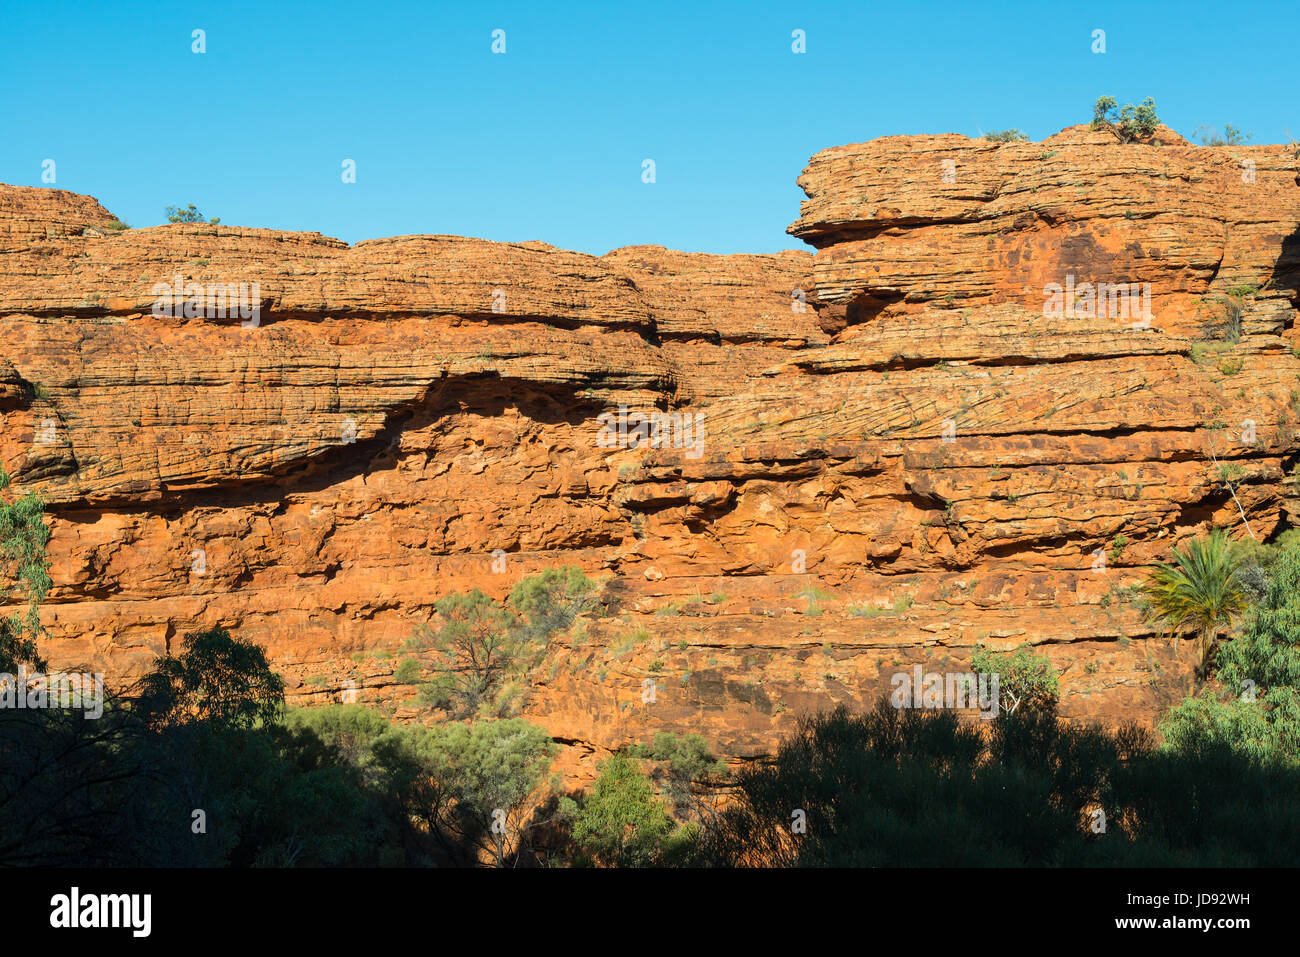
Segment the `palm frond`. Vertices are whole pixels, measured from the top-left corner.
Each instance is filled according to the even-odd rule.
[[[1229,624],[1246,607],[1247,599],[1241,576],[1241,562],[1237,551],[1222,530],[1216,530],[1206,539],[1191,540],[1185,550],[1173,549],[1173,564],[1160,564],[1141,590],[1151,606],[1154,619],[1166,626],[1176,645],[1177,634],[1189,626],[1199,634],[1201,655],[1197,670],[1203,673],[1208,666],[1213,640],[1219,628]]]

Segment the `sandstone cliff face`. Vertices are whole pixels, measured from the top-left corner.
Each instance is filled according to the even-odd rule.
[[[610,609],[555,645],[535,674],[524,712],[568,746],[569,769],[583,777],[601,752],[666,730],[699,731],[736,761],[768,751],[802,710],[871,703],[900,669],[963,670],[973,645],[1039,644],[1061,670],[1064,713],[1107,721],[1150,718],[1184,694],[1193,651],[1156,636],[1132,607],[1131,587],[1176,543],[1215,524],[1248,534],[1218,467],[1227,467],[1251,530],[1262,539],[1295,520],[1300,376],[1295,319],[1300,287],[1300,200],[1295,157],[1283,147],[1193,148],[1166,131],[1161,146],[1127,145],[1077,127],[1040,143],[996,145],[959,136],[893,137],[819,152],[799,180],[809,197],[792,229],[818,252],[717,256],[632,246],[597,258],[544,245],[418,235],[346,245],[318,234],[193,224],[111,232],[111,215],[92,199],[56,191],[0,186],[0,460],[18,491],[38,490],[50,501],[53,591],[44,612],[51,663],[135,676],[184,631],[217,623],[266,645],[295,702],[326,702],[351,682],[361,697],[421,720],[412,689],[393,680],[402,645],[443,594],[476,587],[502,597],[522,575],[568,563],[609,581]],[[256,286],[257,318],[154,315],[159,287],[180,282]],[[598,417],[618,411],[688,415],[684,448],[610,447]],[[1098,283],[1133,285],[1133,301],[1087,300]],[[1212,330],[1239,313],[1242,337],[1234,345]],[[1134,311],[1149,287],[1150,321]]]

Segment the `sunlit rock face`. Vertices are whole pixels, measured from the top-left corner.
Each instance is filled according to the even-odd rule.
[[[60,191],[0,186],[0,463],[14,481],[6,495],[36,490],[48,500],[52,580],[43,646],[54,666],[102,669],[121,683],[139,675],[187,631],[217,623],[264,645],[299,705],[352,696],[414,721],[434,718],[394,676],[406,641],[443,595],[476,587],[500,598],[525,574],[571,564],[606,582],[600,607],[552,646],[531,674],[522,712],[566,745],[566,769],[581,778],[604,752],[666,730],[701,732],[733,761],[765,753],[809,709],[869,706],[901,671],[966,671],[972,646],[1034,644],[1061,670],[1064,714],[1107,722],[1150,719],[1185,693],[1194,655],[1142,621],[1131,589],[1175,544],[1217,525],[1263,539],[1295,521],[1300,381],[1295,322],[1300,274],[1300,189],[1293,151],[1279,146],[1195,148],[1165,130],[1154,144],[1119,145],[1110,134],[1075,127],[1039,143],[997,145],[956,135],[892,137],[819,152],[798,180],[809,197],[791,230],[817,252],[719,256],[633,246],[597,257],[534,244],[420,235],[347,244],[319,235],[193,223],[120,231],[96,200]]]

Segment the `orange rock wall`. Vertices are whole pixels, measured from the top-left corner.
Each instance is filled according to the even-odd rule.
[[[964,670],[972,645],[1038,644],[1061,671],[1065,713],[1105,721],[1152,718],[1185,693],[1193,651],[1155,636],[1133,607],[1130,588],[1176,543],[1217,523],[1247,534],[1214,462],[1239,468],[1237,494],[1258,537],[1295,523],[1300,381],[1295,322],[1300,284],[1300,199],[1295,156],[1281,146],[1194,148],[1164,130],[1163,145],[1123,145],[1079,127],[1038,143],[996,145],[959,136],[893,137],[819,152],[799,180],[809,198],[791,229],[817,252],[718,256],[630,246],[597,258],[536,243],[507,244],[447,236],[400,237],[348,245],[319,235],[196,223],[111,232],[111,215],[92,199],[59,191],[0,186],[0,460],[19,492],[36,489],[49,500],[53,589],[44,613],[51,662],[135,676],[186,630],[217,623],[266,645],[297,703],[326,701],[351,685],[366,700],[419,720],[414,688],[393,681],[403,644],[441,596],[476,586],[502,597],[523,574],[571,563],[609,581],[610,609],[557,642],[534,673],[524,712],[568,746],[569,766],[584,775],[603,752],[664,730],[700,731],[733,760],[767,752],[803,710],[870,703],[901,669]],[[155,316],[156,283],[257,283],[259,319]],[[1152,320],[1043,313],[1047,286],[1073,283],[1149,283]],[[698,446],[659,449],[606,447],[599,417],[620,409],[696,416]],[[1245,285],[1240,343],[1203,338],[1227,291]]]

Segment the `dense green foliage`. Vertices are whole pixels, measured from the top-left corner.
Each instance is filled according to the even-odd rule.
[[[1024,709],[997,717],[988,735],[951,712],[893,708],[883,698],[874,711],[860,716],[841,711],[804,718],[772,762],[746,769],[736,777],[736,799],[705,839],[705,858],[721,866],[819,866],[1290,865],[1300,864],[1300,770],[1258,762],[1224,747],[1189,754],[1155,749],[1149,735],[1134,727],[1110,736],[1098,730],[1061,725],[1054,713]]]
[[[725,782],[728,772],[726,763],[717,759],[705,738],[698,734],[678,735],[671,732],[655,733],[652,744],[636,746],[628,750],[630,755],[648,760],[652,764],[651,778],[667,799],[677,819],[707,826],[716,818],[719,789]]]
[[[519,703],[523,678],[545,653],[547,638],[554,632],[568,628],[577,616],[593,606],[597,586],[578,568],[551,569],[524,579],[514,587],[507,603],[501,605],[477,588],[468,594],[452,594],[435,603],[438,617],[435,623],[417,627],[413,645],[418,649],[432,649],[433,655],[428,664],[433,678],[420,689],[420,701],[429,707],[444,708],[460,719],[478,715],[505,717],[513,714]]]
[[[168,666],[166,676],[149,675],[145,686],[188,691],[166,700],[173,706],[155,709],[110,696],[99,719],[89,720],[77,709],[0,710],[0,864],[171,866],[319,865],[391,862],[370,832],[402,829],[403,821],[385,817],[376,795],[366,790],[352,768],[311,735],[259,719],[278,710],[279,700],[264,693],[280,680],[222,631],[205,632],[205,653],[188,657],[179,669]],[[230,690],[222,686],[234,661],[244,671]]]
[[[1024,142],[1029,141],[1029,136],[1021,131],[1015,128],[1002,131],[991,131],[983,135],[984,139],[999,143]]]
[[[601,763],[599,777],[590,791],[579,803],[567,798],[560,803],[561,813],[572,821],[572,838],[579,852],[579,864],[585,860],[605,866],[642,867],[663,864],[670,853],[670,844],[677,827],[655,795],[651,782],[628,756],[616,754]]]
[[[164,658],[141,686],[171,693],[106,701],[103,717],[88,721],[80,711],[0,709],[0,865],[209,866],[468,865],[488,861],[501,865],[530,863],[531,796],[543,783],[556,748],[543,730],[519,720],[398,727],[360,705],[281,712],[280,683],[257,650],[215,628],[190,641],[181,659]]]
[[[1260,591],[1239,634],[1219,647],[1213,662],[1218,685],[1196,698],[1189,698],[1168,713],[1159,727],[1168,745],[1175,750],[1197,752],[1216,747],[1228,747],[1261,760],[1300,762],[1300,543],[1289,537],[1271,556],[1257,548],[1247,552],[1244,567],[1249,569],[1248,577]]]
[[[137,707],[143,719],[154,728],[181,725],[195,721],[246,728],[270,722],[276,718],[283,703],[283,680],[270,669],[262,648],[243,639],[233,637],[224,629],[219,627],[184,635],[182,654],[178,657],[167,655],[157,659],[153,670],[140,684]]]
[[[576,566],[551,569],[524,578],[511,590],[508,604],[523,621],[534,637],[543,638],[554,632],[566,630],[579,615],[594,607],[597,585]]]
[[[40,497],[29,493],[10,503],[0,502],[0,581],[5,586],[0,596],[4,601],[26,600],[26,610],[0,618],[0,672],[14,673],[21,664],[39,670],[45,667],[36,647],[40,633],[39,606],[51,587],[45,549],[51,534],[44,522],[44,503]],[[9,485],[9,476],[0,468],[0,493]]]
[[[1035,654],[1029,646],[1022,646],[1011,652],[994,652],[977,643],[972,655],[971,668],[978,674],[996,675],[998,679],[999,710],[1015,712],[1024,707],[1031,710],[1048,712],[1055,711],[1059,695],[1058,674],[1046,657]]]
[[[501,866],[526,853],[532,822],[524,820],[531,809],[525,801],[541,786],[557,749],[543,730],[521,720],[481,721],[471,725],[447,723],[431,727],[418,725],[394,726],[372,711],[354,704],[290,712],[287,726],[311,732],[359,772],[373,793],[378,794],[397,816],[410,816],[431,844],[423,853],[464,865],[480,859],[480,851]]]
[[[1114,97],[1104,95],[1095,102],[1093,109],[1093,119],[1091,124],[1093,129],[1112,129],[1124,144],[1147,139],[1154,133],[1159,123],[1154,102],[1151,97],[1145,98],[1140,105],[1126,104],[1121,110]]]

